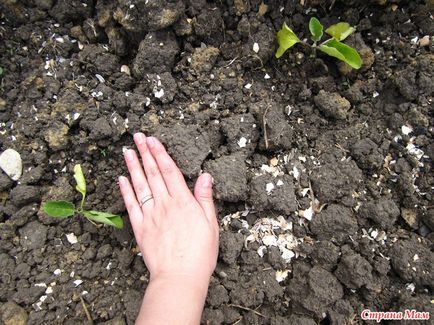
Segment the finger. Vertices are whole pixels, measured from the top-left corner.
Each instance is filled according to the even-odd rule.
[[[134,189],[137,200],[140,206],[141,201],[145,197],[153,194],[149,186],[146,178],[141,164],[134,150],[129,149],[125,151],[125,160],[130,174]],[[146,214],[150,212],[149,208],[152,208],[154,204],[154,200],[149,200],[141,207]]]
[[[161,174],[164,180],[169,193],[172,197],[177,198],[184,199],[191,198],[191,193],[180,170],[175,163],[159,140],[153,137],[147,137],[147,142],[151,143],[148,146],[157,164]]]
[[[207,218],[211,221],[215,221],[216,217],[216,213],[212,193],[212,178],[210,174],[206,173],[200,175],[196,182],[194,190],[194,195],[196,199],[199,203],[204,211]]]
[[[138,234],[143,220],[143,214],[135,195],[134,191],[130,183],[126,177],[120,175],[119,180],[119,184],[122,196],[133,228],[134,233]]]
[[[158,166],[155,161],[147,145],[146,136],[142,133],[134,133],[134,139],[141,156],[144,169],[147,181],[154,197],[155,202],[162,200],[169,195],[164,181],[159,170]]]

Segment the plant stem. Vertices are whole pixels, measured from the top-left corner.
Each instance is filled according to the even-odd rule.
[[[82,195],[82,198],[80,206],[80,211],[83,211],[83,208],[85,200],[85,195]]]

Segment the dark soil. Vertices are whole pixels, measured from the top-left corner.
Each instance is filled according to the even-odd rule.
[[[0,152],[12,147],[21,154],[24,175],[16,183],[0,170],[0,323],[13,324],[89,324],[86,309],[95,324],[133,324],[149,278],[136,244],[115,179],[126,172],[122,157],[123,147],[132,147],[132,136],[137,130],[160,137],[191,184],[203,169],[212,173],[215,181],[215,196],[222,228],[219,263],[211,282],[203,319],[203,324],[361,324],[360,312],[367,308],[379,311],[401,311],[413,308],[434,312],[431,293],[434,286],[434,177],[433,110],[434,72],[432,1],[353,0],[349,1],[171,0],[94,1],[90,0],[5,0],[0,2],[0,67],[4,69],[0,85]],[[359,71],[351,71],[346,65],[297,45],[280,59],[274,59],[275,35],[285,20],[301,38],[308,38],[308,21],[313,14],[326,25],[344,20],[357,27],[357,31],[347,42],[359,49],[365,64]],[[51,219],[40,211],[41,202],[51,199],[78,200],[71,171],[75,163],[81,164],[88,180],[88,208],[123,214],[126,226],[122,231],[95,225],[81,218]]]

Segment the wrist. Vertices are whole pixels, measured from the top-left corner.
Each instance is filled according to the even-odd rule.
[[[178,273],[159,273],[155,275],[151,274],[149,285],[167,288],[167,290],[178,290],[181,288],[184,290],[190,290],[198,294],[203,294],[206,296],[209,284],[210,278],[209,276],[197,277],[199,276],[194,275]]]
[[[146,290],[142,305],[136,324],[178,324],[182,325],[189,324],[199,324],[204,304],[206,299],[209,279],[198,279],[188,274],[159,273],[152,275]]]

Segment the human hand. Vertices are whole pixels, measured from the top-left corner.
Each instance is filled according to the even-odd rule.
[[[194,190],[194,196],[190,191],[181,172],[166,151],[163,145],[154,137],[146,137],[141,133],[135,133],[134,139],[142,160],[142,165],[135,151],[130,149],[125,152],[125,159],[132,181],[132,186],[127,178],[123,176],[119,177],[120,188],[130,219],[136,240],[141,250],[144,261],[150,273],[150,280],[181,277],[193,279],[199,283],[204,282],[208,286],[209,279],[216,266],[218,247],[219,230],[212,195],[212,179],[210,174],[204,173],[197,179]],[[141,205],[152,193],[152,198]]]

